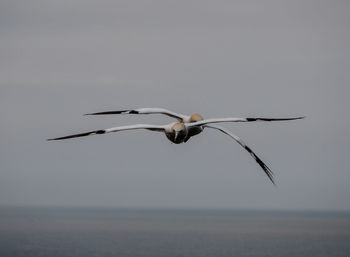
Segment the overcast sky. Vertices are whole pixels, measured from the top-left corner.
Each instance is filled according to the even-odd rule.
[[[214,1],[185,0],[177,1],[107,1],[65,0],[61,1],[19,0],[4,0],[0,4],[0,205],[57,205],[80,206],[226,208],[302,209],[350,210],[350,170],[349,165],[350,97],[350,2],[338,0],[259,1]],[[209,130],[180,145],[171,144],[164,135],[146,131],[134,131],[47,143],[47,138],[122,125],[138,123],[166,124],[173,120],[159,115],[138,117],[133,116],[83,117],[84,113],[137,107],[162,107],[187,114],[198,112],[207,118],[232,116],[253,117],[307,116],[306,120],[274,123],[224,124],[227,128],[242,138],[275,172],[277,187],[273,186],[258,165],[237,143],[219,132]]]

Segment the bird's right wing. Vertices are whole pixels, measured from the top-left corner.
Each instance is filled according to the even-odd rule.
[[[85,114],[86,115],[101,115],[120,114],[162,114],[175,118],[181,122],[184,122],[189,119],[189,116],[182,114],[176,113],[166,109],[162,108],[139,108],[137,109],[130,109],[124,110],[110,111],[100,112]]]
[[[265,173],[274,185],[275,185],[274,179],[273,177],[273,173],[270,169],[246,144],[237,136],[233,134],[229,131],[221,127],[215,126],[205,125],[202,127],[205,127],[215,129],[220,131],[234,139],[237,143],[241,145],[245,150],[249,152],[249,153],[255,160],[264,171]]]
[[[247,122],[266,121],[270,122],[273,121],[285,121],[296,120],[306,118],[304,117],[282,118],[242,118],[231,117],[227,118],[215,118],[207,119],[196,122],[190,123],[186,123],[186,126],[190,127],[201,126],[208,124],[216,123],[235,122]]]
[[[47,139],[48,141],[55,140],[60,140],[86,136],[99,134],[103,134],[112,132],[116,132],[128,130],[145,129],[149,130],[154,131],[164,132],[167,128],[168,126],[155,125],[139,124],[135,124],[137,125],[122,126],[116,127],[100,130],[96,130],[82,133],[65,136],[56,138]]]

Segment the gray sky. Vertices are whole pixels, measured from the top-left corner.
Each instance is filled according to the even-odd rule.
[[[0,204],[159,207],[252,208],[350,210],[349,130],[350,60],[350,2],[337,0],[305,1],[191,1],[107,1],[65,0],[61,1],[17,0],[6,0],[0,2],[0,116]],[[163,135],[145,131],[128,132],[57,142],[45,142],[46,138],[108,127],[138,123],[164,124],[173,120],[162,116],[137,116],[83,117],[86,112],[123,109],[137,107],[162,107],[189,114],[199,111],[204,117],[229,116],[266,116],[270,117],[307,115],[307,120],[281,123],[230,124],[224,125],[238,135],[269,165],[276,175],[277,187],[273,187],[257,164],[238,144],[215,131],[206,131],[183,145],[172,145]]]

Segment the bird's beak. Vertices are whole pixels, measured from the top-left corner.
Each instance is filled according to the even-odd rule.
[[[179,132],[177,131],[175,131],[175,136],[174,140],[176,141],[178,137]]]

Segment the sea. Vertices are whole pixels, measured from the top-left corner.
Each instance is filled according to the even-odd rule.
[[[126,209],[110,208],[34,207],[0,207],[0,257],[7,257],[74,257],[92,257],[109,256],[132,257],[190,257],[267,256],[291,257],[296,256],[307,256],[328,257],[333,256],[346,257],[350,256],[350,212],[286,211],[241,210],[169,209],[142,209],[132,208]]]

